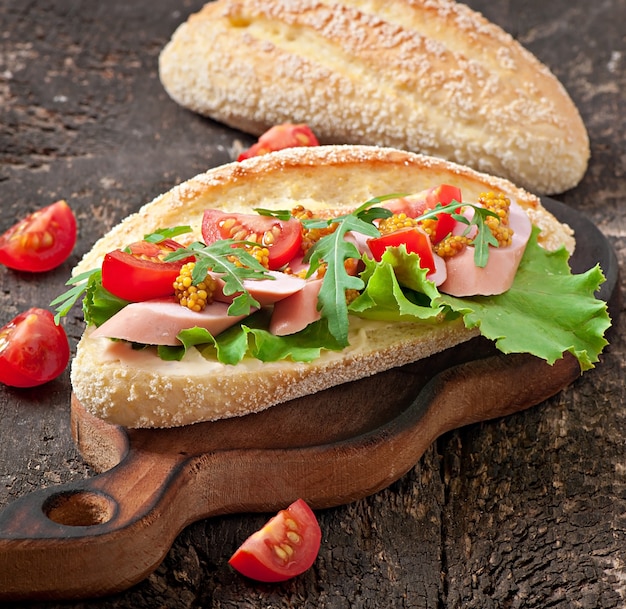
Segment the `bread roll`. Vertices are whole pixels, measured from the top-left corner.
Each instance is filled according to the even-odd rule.
[[[256,412],[285,401],[408,363],[473,338],[477,332],[465,328],[461,320],[434,325],[406,323],[385,323],[355,319],[351,321],[350,346],[341,352],[326,352],[312,363],[244,361],[232,367],[204,359],[192,348],[181,362],[162,362],[152,349],[136,351],[124,343],[89,336],[93,330],[89,326],[79,343],[71,371],[72,390],[87,411],[110,422],[131,427],[171,427]],[[219,167],[197,176],[163,194],[120,223],[96,243],[75,268],[75,275],[99,266],[106,252],[126,245],[160,228],[190,224],[199,239],[203,210],[213,208],[249,212],[252,208],[291,209],[298,203],[315,210],[354,208],[373,197],[396,192],[416,192],[441,183],[453,183],[462,189],[464,200],[474,200],[484,190],[500,191],[515,199],[542,228],[543,245],[552,249],[564,243],[571,250],[574,244],[571,230],[544,209],[536,197],[502,179],[492,177],[438,159],[396,150],[356,146],[322,146],[287,150]]]
[[[504,177],[537,194],[558,193],[575,186],[585,173],[589,156],[589,142],[585,127],[570,97],[550,70],[501,29],[467,7],[449,0],[344,0],[340,2],[311,0],[218,0],[208,4],[179,27],[160,55],[160,78],[168,94],[182,106],[257,136],[274,125],[286,122],[308,123],[322,143],[351,143],[390,146],[436,156]]]

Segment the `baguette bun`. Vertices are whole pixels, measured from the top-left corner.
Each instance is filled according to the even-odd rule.
[[[218,0],[208,4],[179,27],[160,55],[160,79],[171,98],[186,108],[257,136],[278,123],[308,123],[322,144],[363,144],[395,147],[444,158],[507,179],[537,194],[559,193],[575,186],[585,173],[589,157],[589,143],[586,129],[574,104],[555,75],[509,35],[466,6],[449,0],[225,0]]]
[[[234,366],[207,361],[192,348],[181,362],[163,362],[150,350],[135,351],[123,343],[89,337],[94,328],[88,327],[79,343],[71,372],[73,392],[87,411],[110,422],[130,427],[170,427],[252,413],[288,400],[423,358],[476,336],[458,321],[438,325],[376,322],[354,319],[351,323],[350,346],[339,353],[326,351],[320,358],[309,364],[286,361],[270,363],[248,360]],[[542,226],[541,243],[550,250],[564,244],[572,251],[575,242],[570,228],[558,222],[534,196],[501,178],[496,178],[438,159],[397,150],[360,146],[323,146],[286,150],[219,167],[186,181],[142,207],[94,244],[75,269],[75,274],[99,267],[105,254],[160,228],[190,224],[197,240],[204,210],[211,208],[248,212],[253,208],[290,209],[299,203],[314,210],[354,208],[373,197],[398,192],[416,192],[444,182],[461,187],[464,200],[472,200],[487,189],[503,193],[519,202],[535,224]]]

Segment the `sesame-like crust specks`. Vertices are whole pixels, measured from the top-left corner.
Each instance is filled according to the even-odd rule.
[[[71,372],[73,391],[85,410],[110,422],[131,427],[171,427],[256,412],[285,401],[420,359],[474,337],[460,322],[435,325],[354,320],[350,347],[339,353],[327,353],[310,364],[283,361],[264,364],[255,360],[231,366],[203,359],[194,348],[182,362],[161,362],[153,351],[136,351],[107,339],[90,338],[91,328],[87,329],[78,346]],[[215,168],[188,180],[150,202],[104,235],[74,268],[74,275],[99,266],[105,254],[161,228],[190,224],[195,232],[190,238],[199,238],[202,214],[208,207],[249,213],[253,208],[290,209],[299,204],[320,211],[354,208],[373,197],[402,192],[418,192],[443,182],[460,187],[465,201],[475,200],[481,192],[492,190],[503,193],[518,202],[541,229],[542,244],[553,249],[563,244],[572,252],[574,245],[573,232],[543,208],[538,198],[506,181],[436,158],[393,149],[363,146],[321,146],[286,150]]]
[[[257,136],[272,126],[283,122],[308,123],[322,143],[337,144],[350,143],[397,147],[436,156],[470,166],[490,174],[503,176],[537,194],[559,193],[576,185],[585,173],[589,156],[588,136],[580,116],[570,97],[551,72],[508,34],[466,6],[449,0],[325,0],[219,0],[210,3],[180,26],[160,55],[160,78],[169,95],[181,105]]]

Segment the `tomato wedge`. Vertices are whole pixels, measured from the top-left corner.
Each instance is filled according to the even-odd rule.
[[[260,139],[248,149],[240,154],[237,160],[241,161],[251,157],[258,156],[282,149],[289,148],[307,146],[316,146],[320,144],[310,128],[305,124],[280,124],[272,127],[258,138]]]
[[[298,499],[286,509],[281,511],[244,542],[229,560],[229,564],[243,575],[262,582],[281,582],[301,574],[311,567],[318,554],[321,541],[321,531],[314,513],[302,499]]]
[[[119,298],[132,302],[137,302],[169,296],[174,293],[173,283],[177,277],[183,264],[193,260],[193,257],[173,262],[164,262],[164,256],[183,247],[172,239],[167,239],[157,244],[146,241],[142,241],[131,244],[126,250],[115,250],[105,255],[102,266],[102,284],[104,288]]]
[[[63,199],[32,213],[17,223],[0,236],[0,263],[18,271],[39,272],[45,272],[58,266],[68,258],[72,251],[76,242],[77,234],[76,219],[70,207]]]
[[[70,351],[67,336],[62,326],[55,324],[53,314],[44,309],[31,308],[16,317],[0,329],[0,382],[10,386],[24,388],[38,386],[56,378],[64,371],[69,361]]]
[[[407,227],[381,236],[376,238],[368,239],[367,243],[373,256],[376,261],[380,261],[385,251],[388,247],[398,247],[405,244],[407,252],[418,254],[420,258],[420,267],[428,269],[430,273],[435,271],[435,263],[430,240],[427,234],[418,227]]]
[[[272,216],[266,216],[258,214],[248,214],[230,213],[219,210],[209,209],[204,212],[202,227],[203,239],[207,245],[223,239],[232,239],[242,241],[252,241],[268,248],[269,254],[269,270],[277,270],[287,264],[299,253],[302,240],[302,226],[299,220],[292,218],[288,220],[281,220]]]

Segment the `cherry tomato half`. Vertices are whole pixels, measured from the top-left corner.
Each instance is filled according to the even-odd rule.
[[[62,326],[55,324],[53,315],[49,311],[38,308],[31,308],[17,316],[0,330],[0,382],[13,387],[32,387],[43,384],[59,376],[65,369],[69,361],[70,353],[67,336]]]
[[[229,564],[243,575],[262,582],[275,582],[284,581],[301,574],[311,567],[318,554],[321,541],[321,531],[314,513],[302,499],[298,499],[285,510],[281,511],[243,543],[230,559]]]
[[[32,213],[13,226],[0,236],[0,263],[16,270],[34,272],[42,272],[50,270],[58,266],[68,258],[74,247],[77,236],[76,219],[69,205],[65,201],[61,200]]]
[[[157,244],[143,241],[131,244],[126,250],[115,250],[105,255],[102,266],[102,284],[104,288],[119,298],[132,302],[136,302],[169,296],[174,293],[173,283],[177,277],[183,264],[192,260],[193,257],[179,261],[165,263],[164,258],[167,254],[183,247],[174,240],[167,239]]]
[[[269,269],[278,270],[293,259],[300,251],[302,240],[302,226],[299,220],[292,218],[288,220],[281,220],[274,217],[255,214],[247,214],[229,213],[219,210],[209,209],[204,212],[202,227],[202,233],[204,240],[207,245],[222,239],[234,239],[240,241],[253,241],[268,248],[269,252]]]
[[[282,124],[272,127],[258,138],[260,139],[248,149],[240,154],[237,160],[241,161],[251,157],[258,156],[282,149],[289,148],[307,146],[317,146],[319,143],[316,137],[309,127],[305,124]]]
[[[420,267],[428,269],[430,273],[435,271],[435,264],[430,240],[427,234],[418,227],[411,227],[398,230],[376,238],[369,239],[367,242],[373,256],[376,261],[380,261],[385,250],[389,247],[397,247],[404,244],[408,253],[414,253],[419,255],[420,259]]]

